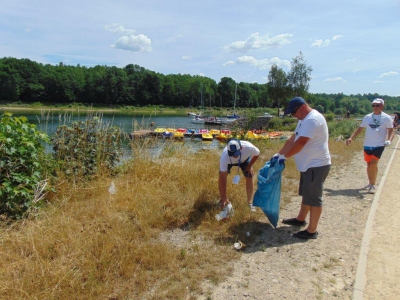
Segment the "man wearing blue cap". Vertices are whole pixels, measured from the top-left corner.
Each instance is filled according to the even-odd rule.
[[[305,230],[299,231],[293,234],[296,237],[306,239],[316,239],[318,234],[317,227],[322,211],[323,184],[330,170],[331,160],[328,145],[329,136],[327,123],[322,114],[308,105],[302,97],[295,97],[290,102],[285,114],[290,114],[299,120],[295,132],[287,141],[280,151],[273,156],[284,160],[290,157],[294,156],[297,168],[300,172],[299,194],[302,198],[301,208],[296,218],[283,219],[282,223],[295,226],[302,226],[306,224],[305,218],[310,212],[309,225]]]
[[[227,195],[227,180],[228,172],[229,174],[232,168],[236,174],[233,179],[233,183],[237,184],[240,178],[239,173],[239,169],[241,169],[246,180],[246,188],[248,205],[253,212],[256,208],[252,206],[253,190],[253,176],[254,174],[252,166],[258,158],[261,151],[251,143],[246,141],[242,141],[235,139],[231,139],[223,150],[220,159],[220,167],[218,185],[219,185],[220,203],[222,210],[229,202]]]

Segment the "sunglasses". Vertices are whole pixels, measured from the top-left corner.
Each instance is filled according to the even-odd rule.
[[[382,105],[380,104],[373,104],[372,107],[380,107]]]
[[[293,110],[294,111],[290,114],[295,114],[297,111],[302,105],[299,106]]]

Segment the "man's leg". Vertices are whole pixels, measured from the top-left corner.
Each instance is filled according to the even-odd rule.
[[[252,204],[253,200],[252,201],[253,195],[253,177],[245,177],[246,181],[246,185],[247,197],[248,204]]]
[[[297,217],[295,218],[300,221],[305,221],[306,218],[310,210],[310,206],[309,205],[305,205],[302,203],[301,202],[301,207]]]
[[[377,176],[378,172],[378,164],[379,160],[375,159],[373,159],[369,162],[367,162],[367,173],[370,186],[371,185],[375,185],[376,183]]]
[[[310,221],[308,226],[306,230],[310,233],[315,233],[317,230],[318,223],[321,215],[322,213],[322,206],[310,206]]]

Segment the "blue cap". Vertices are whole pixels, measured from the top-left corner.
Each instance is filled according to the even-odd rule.
[[[289,103],[288,108],[285,112],[285,114],[291,114],[298,108],[302,105],[306,103],[304,99],[300,97],[294,97]]]

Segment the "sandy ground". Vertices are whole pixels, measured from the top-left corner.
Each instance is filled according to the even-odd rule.
[[[205,294],[197,299],[352,299],[353,291],[361,243],[370,209],[374,196],[361,189],[367,184],[366,167],[361,151],[341,169],[333,168],[325,184],[324,193],[324,210],[318,227],[319,235],[316,240],[303,240],[293,237],[292,233],[298,231],[299,227],[289,226],[279,223],[277,229],[273,229],[262,215],[260,221],[265,223],[250,233],[252,239],[248,241],[240,260],[235,262],[233,275],[217,286],[207,282],[203,286]],[[370,249],[373,260],[368,266],[371,276],[384,276],[373,271],[383,263],[400,264],[400,257],[388,258],[386,253],[399,245],[398,233],[393,243],[379,243],[380,233],[388,224],[398,230],[399,225],[394,221],[387,223],[386,219],[391,218],[391,203],[387,203],[388,208],[382,206],[382,213],[388,214],[377,217],[377,226],[373,237],[381,246]],[[280,214],[281,218],[295,217],[299,209],[300,197],[293,195],[292,200]],[[378,182],[381,180],[394,150],[394,146],[386,148],[379,164]],[[390,284],[399,291],[398,277],[388,273],[384,268],[379,268],[391,278]],[[390,299],[389,295],[379,294],[365,294],[365,299]],[[375,282],[374,277],[368,277],[367,287]],[[400,156],[396,162],[396,166],[400,169]],[[392,185],[396,184],[393,177]],[[392,200],[397,200],[393,194]],[[389,258],[391,262],[385,262]]]
[[[398,175],[400,168],[400,151],[395,151],[394,157],[389,169],[377,203],[376,211],[372,221],[372,228],[370,233],[369,248],[367,256],[366,270],[364,281],[363,299],[399,299],[400,285],[400,209],[400,204],[398,194],[398,183],[399,179]]]

